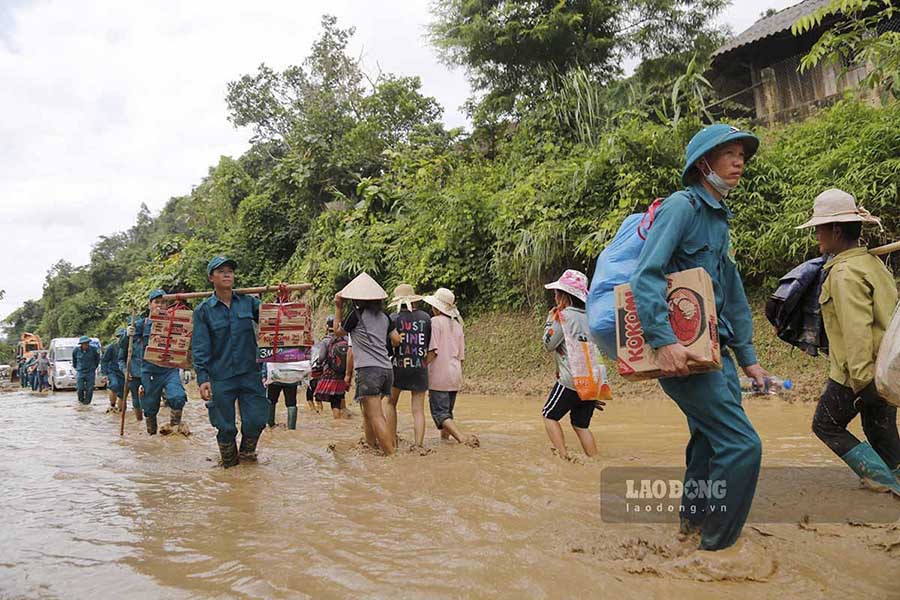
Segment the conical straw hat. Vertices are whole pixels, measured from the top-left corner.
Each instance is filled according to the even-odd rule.
[[[370,276],[366,273],[362,272],[338,293],[342,298],[356,300],[380,300],[385,299],[389,296],[384,289]]]

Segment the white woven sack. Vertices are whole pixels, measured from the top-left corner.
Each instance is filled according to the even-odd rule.
[[[900,407],[900,304],[898,304],[879,349],[876,365],[875,380],[876,387],[881,397],[891,404]]]

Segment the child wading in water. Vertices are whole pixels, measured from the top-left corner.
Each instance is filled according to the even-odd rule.
[[[362,409],[366,442],[371,447],[379,447],[387,456],[395,452],[395,436],[390,430],[382,408],[382,399],[390,397],[393,383],[393,370],[388,348],[399,345],[400,338],[387,314],[383,311],[383,301],[388,295],[368,274],[362,273],[335,296],[335,308],[336,336],[352,335],[354,365],[356,380],[356,397]],[[353,302],[354,310],[343,320],[345,299]]]
[[[604,404],[601,400],[582,400],[577,391],[566,347],[566,338],[582,342],[591,340],[585,309],[588,292],[588,281],[586,275],[574,270],[567,270],[558,281],[548,284],[544,288],[555,290],[555,306],[548,315],[542,340],[545,349],[554,353],[557,367],[557,379],[543,408],[542,413],[546,430],[556,452],[563,458],[569,458],[562,428],[558,422],[568,413],[573,428],[587,456],[595,456],[598,452],[594,437],[589,428],[594,409],[601,410]]]
[[[460,313],[456,306],[453,292],[445,288],[440,288],[434,294],[425,297],[424,301],[432,307],[431,338],[429,346],[428,359],[429,406],[434,423],[441,432],[441,439],[455,438],[459,443],[475,447],[481,444],[475,435],[464,436],[454,419],[454,409],[457,395],[462,383],[462,364],[465,358],[465,342]]]
[[[318,360],[320,364],[321,374],[314,389],[316,402],[320,405],[324,402],[328,402],[332,409],[333,418],[340,420],[343,416],[343,404],[345,400],[346,392],[349,388],[354,367],[347,336],[335,336],[333,329],[334,318],[329,316],[327,321],[328,333],[319,344],[318,355]]]

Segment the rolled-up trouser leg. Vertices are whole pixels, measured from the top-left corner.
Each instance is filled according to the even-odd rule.
[[[684,485],[684,496],[691,501],[688,505],[705,504],[705,511],[700,548],[706,550],[720,550],[735,544],[750,511],[760,470],[762,448],[760,439],[746,415],[741,404],[741,390],[736,368],[730,354],[722,352],[722,371],[659,380],[664,390],[687,416],[692,430],[691,447]]]
[[[239,380],[238,402],[241,416],[241,432],[243,438],[259,438],[267,423],[269,408],[270,404],[266,396],[266,392],[257,373],[252,372],[234,378]]]
[[[170,409],[175,410],[183,409],[187,398],[177,369],[168,369],[160,372],[154,372],[144,371],[141,379],[144,384],[144,396],[141,401],[141,406],[145,415],[156,416],[159,411],[163,391],[165,391],[167,403]]]

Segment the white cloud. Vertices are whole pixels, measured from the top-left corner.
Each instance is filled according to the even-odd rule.
[[[317,35],[322,13],[336,14],[341,25],[357,27],[352,49],[372,75],[379,71],[421,76],[425,93],[437,97],[445,109],[444,119],[451,127],[466,123],[459,108],[470,93],[463,73],[442,66],[424,36],[430,17],[427,0],[334,0],[327,2],[276,0],[253,3],[236,0],[163,0],[141,3],[112,0],[1,0],[0,9],[0,142],[0,281],[7,297],[0,303],[0,319],[29,298],[39,298],[47,269],[62,257],[77,265],[87,263],[91,246],[99,237],[130,227],[142,202],[157,212],[170,197],[187,193],[222,155],[238,155],[247,147],[248,131],[235,131],[226,120],[225,83],[255,70],[262,61],[277,69],[301,62]],[[724,16],[737,32],[750,25],[766,7],[780,8],[792,2],[773,0],[766,2],[739,2]]]

